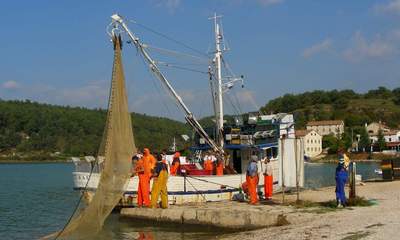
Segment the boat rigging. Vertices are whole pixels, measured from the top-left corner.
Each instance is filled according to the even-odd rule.
[[[209,137],[209,136],[192,113],[172,86],[165,76],[160,70],[158,66],[156,61],[154,61],[146,49],[146,45],[142,43],[136,35],[131,31],[126,23],[122,17],[117,14],[111,15],[112,21],[112,25],[113,27],[112,32],[119,31],[126,32],[131,41],[135,46],[140,54],[144,57],[145,61],[148,63],[151,70],[154,74],[164,85],[167,89],[172,95],[183,110],[185,114],[185,118],[186,120],[202,138],[204,138],[213,151],[217,153],[221,159],[223,157],[224,151],[222,146],[215,143],[215,141]]]

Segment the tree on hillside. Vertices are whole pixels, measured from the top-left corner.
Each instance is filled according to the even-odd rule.
[[[370,139],[368,134],[366,130],[366,128],[362,128],[360,134],[359,149],[361,149],[364,153],[370,145]]]
[[[374,98],[387,99],[393,97],[393,92],[388,89],[385,87],[381,86],[377,88],[379,89],[370,90],[365,94],[365,98],[370,99],[370,98]]]
[[[400,105],[400,88],[396,88],[392,90],[393,96],[394,96],[393,101],[396,105]]]
[[[324,149],[328,149],[328,153],[331,154],[336,154],[339,148],[339,143],[340,139],[331,134],[329,135],[327,135],[323,136],[322,141],[322,146]]]
[[[350,149],[352,146],[353,141],[351,133],[350,133],[348,129],[347,131],[344,132],[341,137],[341,140],[343,144],[343,148],[346,150]]]
[[[383,131],[380,129],[378,132],[377,138],[377,142],[379,149],[379,151],[383,151],[385,149],[386,145],[385,139],[384,136]]]

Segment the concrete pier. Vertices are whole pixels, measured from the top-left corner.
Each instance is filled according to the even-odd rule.
[[[262,205],[252,206],[246,203],[241,203],[229,201],[208,203],[200,205],[195,205],[171,206],[167,209],[132,208],[125,208],[121,209],[121,216],[138,219],[142,219],[159,222],[171,222],[183,224],[208,225],[210,226],[234,229],[253,229],[276,226],[280,217],[281,219],[287,210],[278,206]]]

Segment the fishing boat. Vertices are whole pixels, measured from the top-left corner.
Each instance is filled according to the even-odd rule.
[[[283,113],[267,115],[259,113],[250,114],[246,119],[236,117],[233,124],[225,124],[223,98],[224,94],[240,81],[243,85],[243,77],[228,76],[224,77],[222,73],[224,46],[224,38],[220,23],[220,17],[215,14],[212,18],[214,26],[215,48],[208,71],[209,80],[211,88],[212,102],[215,115],[215,125],[213,129],[204,129],[200,124],[166,76],[160,69],[158,65],[159,62],[154,60],[147,49],[148,44],[143,43],[129,27],[126,20],[118,14],[111,15],[110,34],[115,36],[115,32],[122,33],[129,38],[129,42],[136,47],[137,51],[143,58],[154,75],[173,97],[183,112],[186,120],[196,133],[194,140],[195,144],[189,149],[194,153],[189,157],[182,157],[181,162],[181,168],[186,172],[179,176],[169,176],[167,185],[170,204],[179,204],[199,202],[230,200],[234,194],[239,192],[241,185],[246,179],[245,172],[252,153],[256,152],[260,159],[269,158],[273,166],[274,191],[283,190],[287,187],[302,187],[304,183],[304,152],[302,140],[295,137],[293,115]],[[73,174],[74,188],[85,192],[89,199],[91,194],[96,191],[105,161],[102,157],[85,157],[84,159],[74,158],[75,170]],[[234,173],[217,176],[202,169],[201,164],[201,156],[204,151],[211,151],[219,158],[225,158],[225,165],[233,167]],[[123,202],[130,204],[136,198],[138,178],[133,175],[125,185]],[[260,171],[259,180],[259,194],[263,194],[264,179],[263,175],[264,163],[259,160],[258,165]]]

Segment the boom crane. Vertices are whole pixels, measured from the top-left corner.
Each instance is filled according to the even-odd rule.
[[[224,151],[222,147],[218,145],[211,139],[192,113],[172,86],[160,70],[155,61],[151,58],[150,54],[146,51],[145,46],[134,34],[128,27],[123,18],[119,14],[115,14],[111,16],[114,27],[113,31],[118,28],[118,25],[122,27],[138,50],[142,55],[147,63],[148,63],[151,70],[158,79],[165,85],[168,90],[176,100],[185,113],[185,119],[194,129],[209,145],[212,149],[221,158],[223,158]]]

